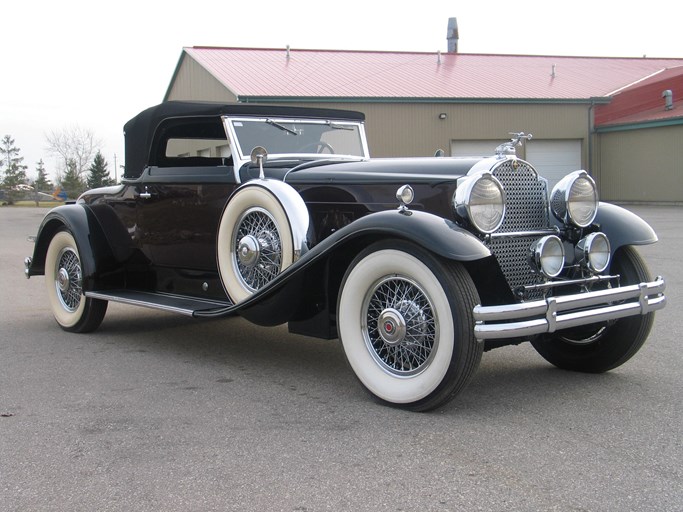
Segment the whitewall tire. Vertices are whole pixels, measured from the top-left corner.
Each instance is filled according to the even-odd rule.
[[[429,410],[446,403],[465,387],[479,364],[483,345],[474,338],[472,309],[478,302],[478,295],[469,275],[458,262],[447,262],[412,244],[401,242],[380,242],[364,250],[350,266],[343,281],[338,302],[338,331],[347,360],[361,383],[372,395],[389,404],[413,410]]]
[[[55,319],[62,329],[71,332],[88,332],[94,330],[101,324],[107,309],[107,301],[85,297],[82,288],[83,278],[80,253],[73,237],[68,231],[59,231],[51,240],[46,254],[45,267],[45,277],[49,302]]]
[[[247,186],[237,191],[228,203],[223,213],[218,231],[217,248],[218,267],[223,284],[229,296],[234,303],[244,300],[273,279],[281,272],[293,263],[295,254],[293,237],[289,219],[281,203],[270,190],[260,186]]]

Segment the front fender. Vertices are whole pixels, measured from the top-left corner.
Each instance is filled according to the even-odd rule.
[[[607,235],[611,245],[612,255],[619,248],[628,245],[643,245],[652,244],[658,241],[658,237],[652,227],[640,217],[626,209],[609,203],[600,203],[594,223],[598,225],[600,230]]]
[[[95,217],[88,207],[78,204],[70,204],[55,208],[47,213],[40,225],[36,239],[32,261],[27,271],[28,277],[36,275],[44,275],[45,269],[45,259],[48,247],[54,235],[59,231],[66,228],[73,236],[76,242],[81,261],[81,268],[83,279],[83,290],[93,290],[100,263],[112,259],[112,254],[105,237]]]
[[[402,212],[395,210],[388,210],[364,216],[341,229],[313,249],[325,250],[361,236],[373,236],[385,238],[400,238],[408,240],[429,250],[447,259],[459,261],[473,261],[485,258],[491,255],[490,250],[475,236],[451,221],[429,213],[409,210]]]
[[[487,258],[491,253],[478,238],[446,219],[424,212],[391,210],[374,213],[363,217],[340,229],[312,248],[297,261],[265,286],[243,301],[233,306],[195,312],[196,317],[214,317],[237,313],[260,325],[275,325],[288,321],[306,301],[301,294],[316,295],[306,288],[306,282],[312,282],[331,297],[335,297],[334,286],[330,289],[324,282],[316,279],[331,257],[354,251],[338,261],[349,262],[362,245],[384,238],[398,238],[410,241],[448,259],[466,262]],[[346,268],[334,268],[338,282]]]

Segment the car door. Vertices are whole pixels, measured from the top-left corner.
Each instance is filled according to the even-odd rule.
[[[176,167],[150,167],[144,174],[138,186],[137,205],[137,215],[139,235],[139,247],[154,266],[209,271],[216,271],[216,235],[222,211],[228,198],[236,186],[233,168],[228,166],[180,166]]]

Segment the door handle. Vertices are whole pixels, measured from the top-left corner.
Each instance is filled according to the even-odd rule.
[[[152,195],[148,190],[146,186],[145,187],[145,191],[138,194],[138,197],[142,199],[149,199],[153,196]]]

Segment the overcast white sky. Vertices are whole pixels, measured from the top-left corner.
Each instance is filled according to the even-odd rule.
[[[547,0],[502,1],[498,0],[402,0],[283,1],[139,0],[96,1],[90,0],[7,0],[1,9],[0,44],[3,55],[0,74],[0,137],[10,133],[20,149],[30,177],[35,177],[35,164],[42,157],[49,172],[54,175],[55,163],[45,150],[45,133],[75,125],[93,130],[104,143],[102,151],[113,171],[115,154],[119,164],[123,164],[123,123],[145,108],[161,102],[184,46],[271,47],[317,49],[445,52],[448,17],[458,17],[461,53],[480,53],[683,58],[679,1],[633,2],[639,10],[630,9],[623,0],[577,0],[562,2]]]

